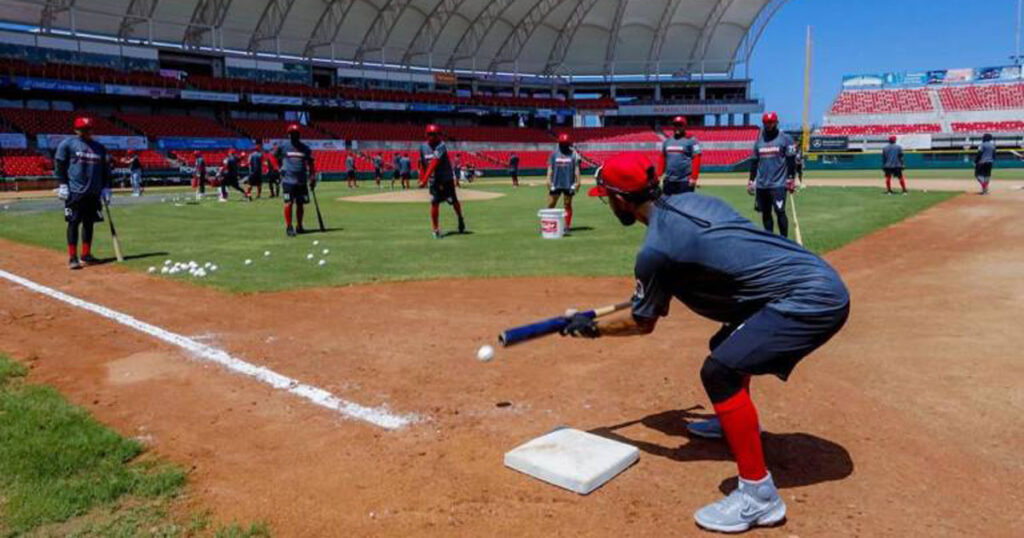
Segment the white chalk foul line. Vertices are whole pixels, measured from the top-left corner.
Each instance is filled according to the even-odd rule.
[[[277,373],[265,367],[255,365],[234,357],[224,351],[142,321],[131,316],[63,293],[0,269],[0,277],[38,293],[94,313],[188,351],[196,358],[218,364],[233,372],[248,376],[277,389],[283,390],[305,399],[314,404],[337,412],[346,417],[363,421],[390,430],[398,429],[417,421],[416,416],[394,414],[384,407],[368,407],[342,399],[321,388],[301,383],[297,380]]]

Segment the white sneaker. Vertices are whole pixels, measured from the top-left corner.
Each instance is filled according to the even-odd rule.
[[[725,533],[737,533],[746,531],[755,526],[771,526],[779,523],[785,519],[786,505],[778,493],[770,474],[759,481],[748,481],[740,478],[738,487],[724,499],[706,506],[695,512],[694,517],[697,525],[705,529]]]

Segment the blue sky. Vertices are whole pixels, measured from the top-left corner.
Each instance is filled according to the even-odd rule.
[[[751,59],[750,73],[755,96],[764,98],[769,109],[777,110],[784,126],[800,124],[802,114],[803,62],[806,26],[811,25],[815,42],[812,85],[812,122],[818,123],[838,92],[843,74],[1007,65],[1015,47],[1016,0],[976,0],[968,2],[960,0],[792,0],[777,15],[765,32]]]

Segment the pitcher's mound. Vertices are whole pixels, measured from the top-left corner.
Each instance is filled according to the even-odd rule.
[[[339,201],[365,203],[430,203],[431,197],[427,189],[412,189],[403,191],[387,192],[363,195],[339,198]],[[496,199],[505,196],[505,194],[464,189],[458,189],[458,198],[463,201],[475,201]]]

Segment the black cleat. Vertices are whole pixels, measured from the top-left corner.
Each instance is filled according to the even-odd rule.
[[[78,259],[74,257],[72,257],[69,261],[68,268],[71,270],[78,270],[82,269],[82,265]]]
[[[296,232],[294,228],[290,226],[289,225],[286,229],[286,235],[289,237],[294,237],[296,236]]]
[[[306,234],[307,232],[307,231],[304,227],[300,226],[298,228],[297,226],[296,232],[299,234]]]
[[[458,232],[463,235],[466,231],[466,227],[465,222],[463,219],[459,219],[458,228]]]
[[[101,263],[101,261],[95,257],[90,254],[88,254],[81,257],[81,262],[87,265],[96,265]]]
[[[442,237],[442,235],[440,231],[438,230],[434,230],[432,233],[432,237],[435,239],[441,239]]]

